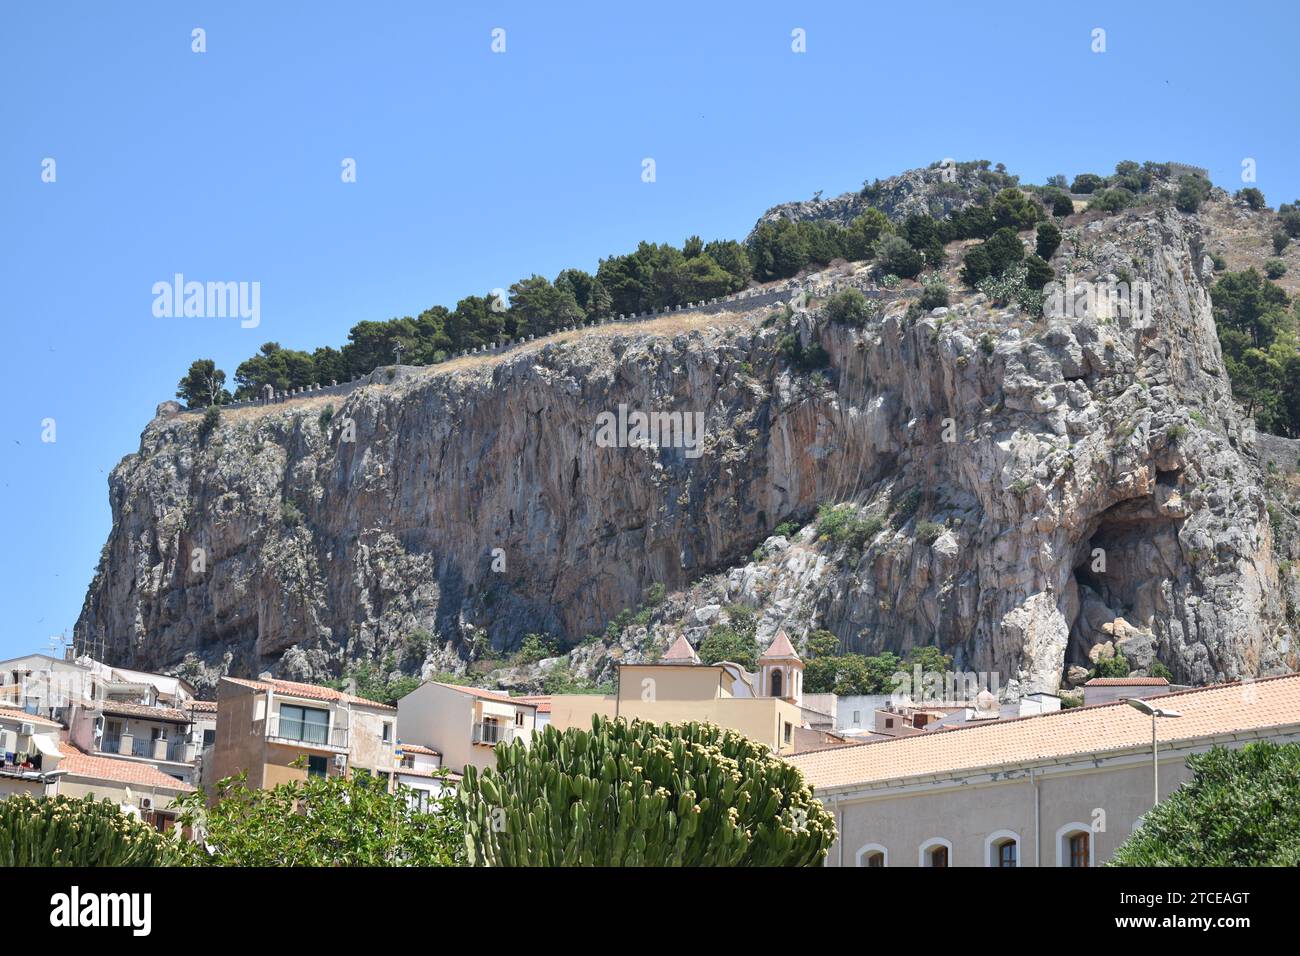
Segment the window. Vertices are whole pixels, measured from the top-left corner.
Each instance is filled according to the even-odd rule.
[[[307,760],[307,768],[309,776],[324,777],[328,776],[328,762],[326,756],[312,755],[308,755]]]
[[[302,707],[295,705],[281,704],[279,711],[278,729],[274,736],[311,743],[326,744],[329,738],[329,710]]]
[[[515,716],[515,725],[518,727],[524,727],[524,713],[521,711],[516,711]]]
[[[391,741],[391,736],[392,724],[389,722],[384,722],[382,726],[382,742],[387,743]]]
[[[1056,866],[1061,867],[1079,867],[1086,868],[1092,866],[1095,849],[1093,833],[1090,825],[1082,822],[1073,822],[1060,827],[1056,832]]]
[[[215,744],[215,729],[205,729],[203,732],[203,746],[206,747]]]
[[[783,735],[784,743],[787,744],[791,743],[792,735],[792,724],[785,721],[784,726]]]
[[[885,858],[883,853],[879,851],[875,851],[870,853],[866,856],[864,865],[868,867],[884,867],[884,862]]]
[[[1075,833],[1069,837],[1069,867],[1089,867],[1089,833]]]
[[[782,672],[778,670],[772,673],[771,678],[771,697],[782,697]]]
[[[985,866],[999,868],[1005,867],[1016,868],[1019,862],[1020,835],[1014,831],[1004,829],[989,833],[984,842]]]
[[[941,838],[933,838],[921,844],[918,851],[918,867],[946,868],[951,865],[951,844],[948,840]]]
[[[853,726],[856,727],[860,726],[860,711],[853,711],[852,722]]]
[[[893,728],[894,724],[894,718],[885,718],[885,728]]]

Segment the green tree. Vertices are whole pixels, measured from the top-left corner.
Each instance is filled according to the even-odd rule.
[[[741,734],[708,724],[657,725],[637,720],[630,722],[595,716],[590,731],[546,727],[526,748],[520,740],[496,745],[496,769],[467,768],[458,795],[465,822],[465,840],[470,864],[497,866],[820,866],[835,836],[834,818],[812,795],[798,770]]]
[[[556,330],[583,321],[584,313],[572,290],[573,280],[571,276],[563,286],[552,285],[545,277],[534,275],[510,285],[509,292],[510,301],[509,313],[512,323],[511,336],[533,335],[544,336]]]
[[[1042,210],[1037,201],[1027,194],[1016,188],[1008,188],[1000,192],[993,201],[991,208],[995,225],[999,228],[1006,227],[1019,232],[1033,227],[1042,217]]]
[[[347,776],[311,776],[267,789],[248,789],[243,776],[219,780],[210,798],[204,789],[177,798],[181,825],[195,828],[201,839],[183,844],[190,865],[278,867],[353,866],[452,866],[462,861],[462,824],[451,795],[444,796],[429,813],[416,809],[410,800],[411,789],[400,786],[391,794],[386,779],[355,769]]]
[[[825,309],[827,317],[830,321],[857,327],[863,327],[874,313],[873,306],[861,292],[854,288],[848,288],[834,294],[827,302]]]
[[[1186,758],[1191,779],[1145,815],[1141,825],[1109,861],[1112,866],[1131,867],[1135,866],[1216,867],[1300,866],[1300,745],[1259,741],[1237,749],[1218,747]]]
[[[921,254],[902,237],[895,235],[890,235],[881,240],[878,246],[877,256],[880,267],[887,274],[897,275],[901,278],[915,278],[921,271],[925,264]]]
[[[1070,188],[1071,192],[1077,194],[1090,194],[1105,185],[1105,179],[1093,173],[1084,173],[1076,176]]]
[[[1186,213],[1194,213],[1198,211],[1202,202],[1208,197],[1212,185],[1201,176],[1191,175],[1184,175],[1179,180],[1178,188],[1175,194],[1174,205],[1180,211]]]
[[[1054,222],[1046,221],[1038,225],[1036,232],[1036,254],[1044,260],[1050,260],[1062,242],[1062,232]]]
[[[225,389],[226,373],[215,366],[214,360],[209,359],[201,359],[193,362],[184,378],[178,382],[176,397],[183,400],[189,409],[227,404],[231,399],[229,392]]]
[[[1244,201],[1251,210],[1258,211],[1263,210],[1266,206],[1264,194],[1257,188],[1253,187],[1245,187],[1235,193],[1235,198]]]
[[[1130,673],[1130,667],[1128,661],[1122,653],[1116,652],[1112,658],[1099,657],[1090,672],[1090,678],[1119,678],[1128,677]]]

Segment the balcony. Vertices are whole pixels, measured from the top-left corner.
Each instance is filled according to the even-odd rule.
[[[348,728],[335,726],[331,727],[321,723],[274,715],[267,719],[252,722],[253,732],[275,742],[293,744],[322,749],[344,751],[348,749]]]
[[[472,743],[491,746],[501,742],[509,742],[514,739],[516,732],[515,727],[502,721],[484,721],[473,724]]]
[[[148,739],[125,733],[116,736],[107,737],[98,752],[102,753],[160,761],[187,763],[193,763],[195,758],[195,747],[186,738],[168,738]]]

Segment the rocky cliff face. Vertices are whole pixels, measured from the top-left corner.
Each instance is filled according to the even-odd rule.
[[[405,670],[452,669],[515,647],[526,632],[550,632],[573,644],[661,583],[671,594],[648,629],[573,650],[578,673],[602,678],[615,660],[649,656],[682,631],[697,639],[728,602],[758,608],[764,637],[782,623],[795,635],[823,626],[866,653],[938,643],[965,669],[995,671],[1021,689],[1055,690],[1070,666],[1117,642],[1139,668],[1159,658],[1181,682],[1233,678],[1295,663],[1252,432],[1237,416],[1223,369],[1206,291],[1210,272],[1200,220],[1171,211],[1141,210],[1103,218],[1073,217],[1053,265],[1083,281],[1128,274],[1148,280],[1155,305],[1147,322],[1105,312],[1047,321],[967,295],[947,309],[919,315],[905,294],[883,296],[878,313],[861,329],[830,322],[822,306],[834,287],[869,284],[864,270],[846,266],[802,280],[807,306],[722,311],[580,330],[487,358],[468,358],[425,369],[381,369],[349,396],[229,411],[204,438],[198,414],[160,414],[109,478],[114,524],[76,630],[78,640],[102,641],[110,661],[183,671],[200,680],[267,669],[309,681],[339,674],[349,662],[386,657]],[[597,441],[601,413],[625,411],[703,413],[701,449]],[[858,551],[817,541],[814,526],[771,539],[778,522],[804,523],[822,503],[844,503],[881,525]],[[791,337],[826,350],[829,366],[812,374],[791,363]]]

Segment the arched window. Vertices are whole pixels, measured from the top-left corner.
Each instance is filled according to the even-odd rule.
[[[888,849],[882,845],[876,844],[867,844],[858,850],[856,855],[857,867],[888,867]]]
[[[951,866],[951,842],[941,838],[933,838],[922,844],[918,854],[918,865],[922,867],[945,868]]]
[[[1057,830],[1057,867],[1091,868],[1095,855],[1095,846],[1092,828],[1085,823],[1070,823]]]
[[[773,670],[771,677],[771,696],[779,698],[782,697],[782,672],[779,670]]]
[[[1019,865],[1020,836],[1015,832],[1008,830],[999,830],[989,834],[985,841],[986,867],[1013,868]]]

